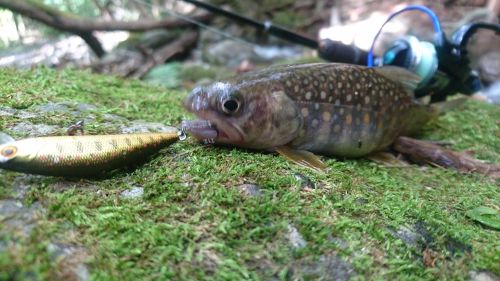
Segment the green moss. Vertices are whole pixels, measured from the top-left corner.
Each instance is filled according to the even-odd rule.
[[[55,237],[64,237],[68,230],[68,221],[77,234],[64,238],[66,242],[84,246],[90,254],[86,260],[94,280],[223,279],[269,279],[274,276],[284,279],[300,276],[300,260],[318,260],[320,256],[336,254],[353,265],[358,279],[399,280],[464,280],[470,270],[487,270],[500,275],[499,233],[474,222],[465,215],[467,211],[481,205],[499,208],[498,185],[479,175],[463,175],[453,171],[413,166],[404,168],[385,168],[363,159],[351,160],[325,159],[331,170],[325,174],[318,174],[291,164],[276,155],[230,148],[203,147],[191,140],[170,146],[151,161],[131,172],[119,173],[108,179],[72,181],[49,177],[35,177],[27,202],[41,201],[47,210],[47,215],[28,238],[19,240],[16,247],[0,253],[0,279],[19,278],[35,275],[39,279],[60,279],[60,264],[49,257],[46,247]],[[84,102],[98,106],[91,112],[97,120],[90,124],[90,133],[105,133],[112,129],[100,125],[106,113],[118,114],[129,119],[140,119],[174,125],[190,116],[179,106],[187,92],[153,87],[138,81],[128,81],[81,72],[67,71],[58,72],[42,68],[30,71],[0,70],[0,96],[3,106],[30,110],[34,105],[61,101]],[[463,109],[452,112],[426,127],[422,138],[453,141],[456,150],[472,149],[482,159],[500,162],[500,108],[470,101]],[[410,228],[420,224],[426,236],[424,246],[411,246],[394,237],[391,232],[403,226]],[[307,247],[292,250],[286,237],[288,224],[293,224],[307,241]],[[0,172],[0,199],[8,198],[12,192],[12,181],[18,173]],[[247,181],[262,186],[262,197],[246,197],[235,187]],[[32,122],[66,125],[71,116],[47,113]],[[423,265],[421,257],[425,246],[437,253],[436,266],[427,268]],[[141,199],[123,199],[120,193],[135,186],[143,187],[145,193]],[[295,173],[303,174],[316,184],[316,189],[302,190]],[[17,117],[7,116],[0,119],[0,130],[4,130],[20,121]],[[0,241],[11,241],[11,237],[2,235]]]

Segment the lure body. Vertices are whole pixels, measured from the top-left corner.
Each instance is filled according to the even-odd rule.
[[[59,136],[29,138],[0,145],[0,168],[10,170],[27,173],[44,175],[77,177],[94,176],[116,169],[139,163],[156,152],[179,139],[177,131],[173,128],[171,132],[112,135]]]

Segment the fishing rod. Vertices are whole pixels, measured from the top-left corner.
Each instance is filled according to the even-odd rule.
[[[213,13],[224,16],[228,18],[237,22],[251,26],[263,32],[268,33],[285,40],[308,47],[315,49],[318,49],[319,45],[317,40],[309,37],[305,36],[299,34],[282,27],[275,25],[270,21],[260,22],[236,13],[222,9],[218,7],[208,3],[195,0],[181,0],[188,3],[189,3]]]
[[[363,65],[367,65],[368,59],[368,52],[351,45],[346,45],[338,41],[329,40],[329,39],[319,41],[308,36],[305,36],[274,24],[270,21],[260,22],[237,13],[222,9],[214,5],[196,0],[181,0],[218,15],[220,15],[236,22],[254,27],[258,30],[292,43],[308,47],[317,50],[320,57],[326,60],[336,62],[356,64]]]
[[[466,48],[471,37],[480,29],[489,29],[499,34],[500,28],[499,24],[477,23],[462,26],[448,39],[441,29],[439,20],[433,11],[425,6],[411,5],[391,14],[387,20],[382,26],[376,36],[369,51],[365,51],[353,45],[346,45],[340,42],[327,39],[319,41],[299,34],[282,27],[274,25],[269,21],[260,22],[230,11],[225,10],[210,4],[196,0],[181,0],[219,15],[226,17],[239,23],[248,25],[269,34],[293,43],[309,47],[317,50],[319,56],[328,61],[372,66],[391,65],[403,67],[415,73],[422,78],[415,92],[416,98],[430,95],[433,102],[445,100],[447,96],[460,92],[464,94],[472,94],[481,89],[481,84],[478,76],[472,71]],[[391,46],[385,51],[382,57],[375,58],[373,54],[374,44],[383,27],[397,15],[411,10],[416,10],[425,13],[431,17],[435,30],[435,39],[431,42],[420,41],[414,36],[403,37],[393,42]]]

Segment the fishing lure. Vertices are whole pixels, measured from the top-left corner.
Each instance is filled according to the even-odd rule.
[[[179,140],[183,140],[185,136],[182,131],[173,128],[167,132],[112,135],[55,136],[31,138],[0,144],[0,168],[19,172],[55,176],[80,177],[97,176],[113,170],[140,163],[161,149]]]

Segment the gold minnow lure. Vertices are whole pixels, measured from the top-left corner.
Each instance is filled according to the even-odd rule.
[[[33,174],[56,176],[76,177],[97,176],[116,169],[139,163],[161,149],[184,137],[183,133],[172,127],[171,131],[156,133],[148,133],[113,135],[56,136],[31,138],[0,144],[0,168],[4,169]]]

